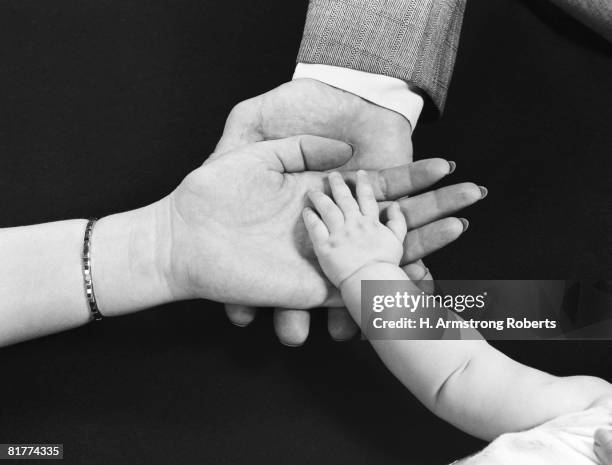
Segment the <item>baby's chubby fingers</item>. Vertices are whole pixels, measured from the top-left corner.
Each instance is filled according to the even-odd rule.
[[[338,206],[333,202],[331,198],[321,192],[315,191],[311,191],[307,193],[309,200],[313,203],[314,208],[321,218],[330,232],[334,232],[344,225],[344,215]]]
[[[406,220],[397,202],[393,202],[387,209],[387,214],[388,220],[386,226],[393,232],[400,242],[403,242],[407,232],[407,225]]]
[[[328,180],[335,203],[340,207],[345,218],[358,215],[360,214],[359,207],[349,188],[342,177],[338,172],[331,172],[328,176]]]
[[[356,190],[357,200],[362,214],[367,217],[378,219],[379,215],[379,209],[372,186],[368,178],[367,173],[363,170],[359,170],[357,173]]]
[[[304,223],[308,233],[311,240],[315,245],[328,239],[329,235],[329,231],[323,222],[315,212],[311,208],[307,207],[303,210],[302,214]]]

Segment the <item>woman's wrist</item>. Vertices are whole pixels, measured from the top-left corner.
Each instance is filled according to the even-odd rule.
[[[104,316],[115,316],[130,313],[169,302],[178,299],[172,289],[170,271],[171,242],[168,197],[145,207],[101,218],[95,226],[91,242],[92,277],[99,309]]]

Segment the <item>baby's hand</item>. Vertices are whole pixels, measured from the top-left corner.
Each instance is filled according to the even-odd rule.
[[[317,212],[307,207],[303,213],[303,218],[321,267],[331,282],[338,288],[349,277],[368,265],[380,263],[399,265],[403,252],[403,241],[407,231],[407,225],[398,203],[393,203],[387,210],[388,221],[385,226],[379,220],[379,209],[365,171],[359,171],[357,175],[356,200],[338,172],[330,173],[329,180],[334,200],[320,192],[312,192],[308,194]]]

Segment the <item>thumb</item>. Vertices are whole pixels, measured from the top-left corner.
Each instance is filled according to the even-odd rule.
[[[232,109],[226,121],[223,133],[214,151],[213,155],[217,156],[245,145],[264,140],[264,136],[261,131],[261,117],[260,113],[261,99],[257,97],[239,103]]]
[[[323,171],[339,167],[347,163],[353,155],[352,147],[344,142],[317,136],[303,135],[288,138],[257,143],[259,157],[273,170],[283,173],[288,173],[306,171]]]

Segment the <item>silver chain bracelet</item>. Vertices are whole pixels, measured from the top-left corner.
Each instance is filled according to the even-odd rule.
[[[103,316],[98,307],[95,295],[91,267],[91,240],[93,229],[97,219],[93,218],[89,219],[85,230],[82,259],[85,292],[88,303],[92,320],[99,321],[103,319]]]

